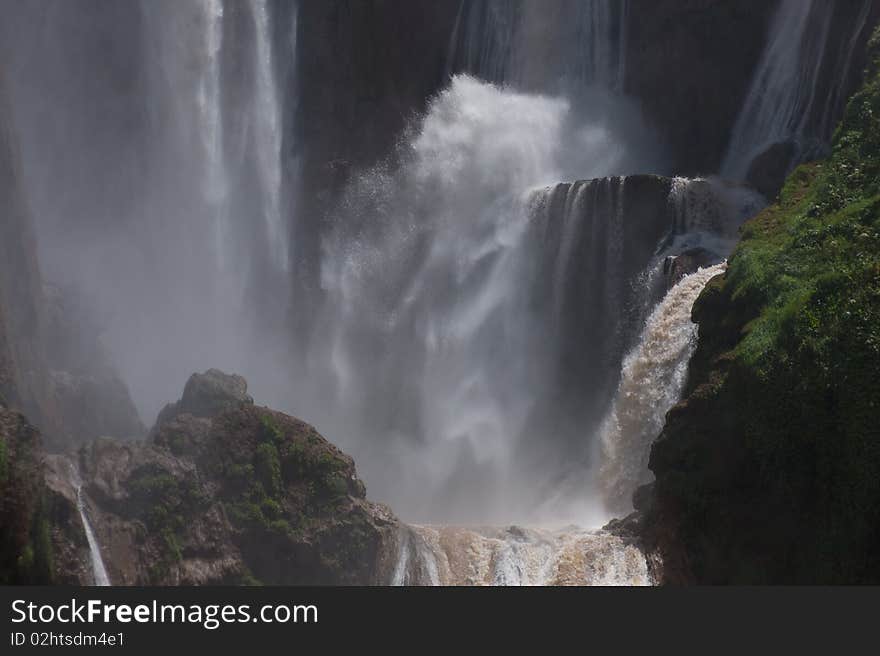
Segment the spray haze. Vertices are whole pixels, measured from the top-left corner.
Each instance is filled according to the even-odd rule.
[[[536,405],[549,402],[545,391],[554,384],[555,345],[548,332],[552,319],[538,309],[544,297],[554,297],[553,280],[546,280],[539,269],[554,256],[540,241],[541,221],[534,219],[547,185],[553,181],[628,172],[649,165],[651,152],[660,152],[625,101],[596,93],[594,102],[577,105],[565,98],[519,92],[459,75],[437,97],[401,146],[401,164],[392,170],[385,166],[361,175],[346,191],[325,244],[322,279],[328,298],[312,344],[310,378],[325,379],[321,398],[307,404],[311,412],[332,402],[318,422],[354,453],[376,497],[390,500],[404,516],[471,520],[508,517],[536,504],[536,482],[550,472],[525,472],[517,463],[518,444],[528,431],[550,451],[558,444],[550,428],[534,422]],[[400,473],[392,480],[370,475],[391,466]],[[615,115],[604,111],[609,102],[621,108]],[[614,211],[607,220],[623,219]]]
[[[31,0],[0,0],[5,20],[0,31],[27,189],[46,278],[78,287],[89,299],[108,350],[147,424],[193,372],[217,367],[245,375],[257,400],[304,418],[355,457],[372,499],[388,502],[404,520],[478,525],[524,522],[544,527],[528,533],[429,527],[403,532],[393,579],[397,582],[539,583],[587,577],[590,582],[649,582],[645,564],[608,533],[546,528],[569,520],[590,527],[631,509],[630,495],[648,479],[649,448],[682,392],[697,335],[689,313],[704,284],[723,269],[743,221],[761,209],[764,199],[741,185],[756,159],[774,144],[794,142],[803,153],[825,145],[846,89],[846,79],[827,74],[837,65],[850,69],[871,2],[854,3],[850,22],[836,32],[832,2],[781,0],[735,125],[720,179],[677,177],[663,124],[645,118],[628,62],[639,47],[634,2],[605,0],[475,0],[463,3],[430,67],[436,80],[415,102],[396,104],[399,81],[364,89],[343,60],[299,50],[312,25],[303,26],[307,5],[269,0]],[[334,121],[360,110],[397,127],[411,117],[397,141],[351,153],[383,131],[365,119],[363,141],[345,133]],[[351,104],[327,117],[301,114],[300,76],[309,92]],[[679,257],[680,281],[665,277],[663,265]],[[460,547],[477,556],[465,566],[455,561]],[[574,554],[597,553],[598,570]],[[312,170],[300,187],[301,154]],[[349,39],[343,28],[327,39]],[[348,19],[332,13],[334,27]]]

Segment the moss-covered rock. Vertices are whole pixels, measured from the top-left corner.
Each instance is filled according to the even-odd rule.
[[[40,433],[19,414],[0,406],[0,584],[46,584],[52,581],[53,571],[51,537],[43,483],[43,466]]]
[[[865,86],[851,99],[828,161],[802,166],[790,176],[777,203],[748,223],[725,276],[710,283],[693,310],[701,335],[684,401],[669,414],[664,432],[653,447],[650,466],[657,478],[647,523],[649,540],[666,555],[666,580],[712,583],[847,583],[880,581],[880,401],[880,69],[880,31],[871,40]]]
[[[213,371],[193,376],[187,384],[184,399],[163,411],[146,444],[99,439],[80,451],[80,468],[90,506],[90,515],[112,582],[121,584],[365,584],[381,582],[386,566],[381,562],[397,533],[397,521],[388,509],[368,502],[351,458],[321,437],[313,427],[282,413],[255,406],[246,392],[245,380]]]

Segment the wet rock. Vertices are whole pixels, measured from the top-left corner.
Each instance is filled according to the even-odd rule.
[[[253,404],[253,399],[247,393],[247,383],[243,377],[236,375],[230,375],[216,369],[211,369],[202,374],[193,374],[186,383],[182,397],[179,402],[167,406],[161,411],[156,425],[164,423],[181,414],[188,414],[195,417],[210,418],[226,410],[242,404]]]
[[[695,272],[699,269],[715,265],[723,260],[720,256],[704,248],[698,247],[686,251],[676,256],[668,256],[664,262],[663,272],[667,280],[667,288],[670,289],[684,277]]]
[[[755,158],[749,168],[746,178],[747,183],[753,187],[768,199],[774,199],[783,185],[787,176],[790,172],[798,157],[799,149],[792,141],[775,143]]]

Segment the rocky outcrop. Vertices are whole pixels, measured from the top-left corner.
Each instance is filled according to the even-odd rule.
[[[216,369],[211,369],[204,373],[192,375],[186,383],[181,400],[166,406],[159,415],[156,427],[158,428],[181,415],[188,415],[198,418],[209,418],[229,409],[244,404],[252,404],[253,400],[247,393],[247,383],[243,377],[235,375],[228,375]]]
[[[181,401],[164,409],[147,442],[123,442],[99,438],[80,451],[78,464],[91,520],[112,583],[123,585],[163,584],[188,585],[256,583],[281,584],[378,584],[397,533],[397,520],[387,508],[366,501],[364,485],[357,476],[352,459],[325,440],[312,427],[286,415],[253,405],[243,378],[213,370],[189,378]]]
[[[91,557],[78,504],[78,488],[111,582],[116,585],[214,585],[218,584],[359,585],[387,583],[396,557],[400,524],[388,508],[369,502],[351,458],[326,441],[309,424],[252,403],[244,379],[214,370],[190,378],[182,400],[166,409],[147,441],[120,441],[102,437],[81,448],[75,460],[60,455],[44,456],[38,431],[17,413],[0,408],[0,579],[4,583],[47,583],[85,585],[93,584]]]
[[[872,37],[869,72],[863,89],[851,99],[829,161],[801,167],[788,180],[778,202],[744,226],[743,240],[730,260],[727,274],[710,282],[693,311],[701,334],[684,400],[668,414],[665,428],[653,448],[649,465],[658,479],[641,507],[646,517],[642,533],[650,549],[661,553],[667,583],[877,583],[880,577],[876,555],[880,549],[880,434],[877,421],[880,387],[880,209],[880,32]]]

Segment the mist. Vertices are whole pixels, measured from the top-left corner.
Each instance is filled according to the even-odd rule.
[[[712,251],[714,266],[730,251],[738,225],[761,204],[736,188],[744,171],[731,182],[697,180],[703,203],[683,210],[674,204],[691,180],[673,179],[672,153],[660,128],[644,116],[640,100],[626,95],[628,2],[541,3],[479,2],[463,4],[450,38],[442,85],[369,166],[353,167],[316,218],[302,209],[317,192],[302,185],[305,142],[311,127],[300,114],[298,72],[312,61],[298,50],[298,3],[153,0],[2,0],[0,39],[44,277],[83,298],[110,356],[147,426],[193,372],[216,368],[244,375],[256,401],[299,416],[354,456],[371,495],[409,521],[475,523],[575,521],[593,527],[609,517],[601,482],[599,446],[608,429],[621,378],[635,390],[646,380],[627,381],[650,312],[664,295],[663,259],[697,247]],[[670,361],[675,385],[664,385],[662,412],[646,401],[629,423],[647,426],[635,464],[624,458],[626,498],[634,481],[647,482],[646,450],[681,391],[692,344],[690,308],[700,289],[694,287],[670,313],[683,340]],[[803,25],[785,28],[780,18],[759,71],[781,98],[803,93],[802,86],[781,80],[794,64],[771,65],[775,49],[807,48],[819,62],[824,50],[802,35],[810,12],[798,10]],[[302,297],[300,256],[306,243],[317,245],[317,293]],[[746,139],[753,146],[741,169],[786,126],[772,126]],[[738,125],[742,135],[754,112],[767,119],[752,92]]]

